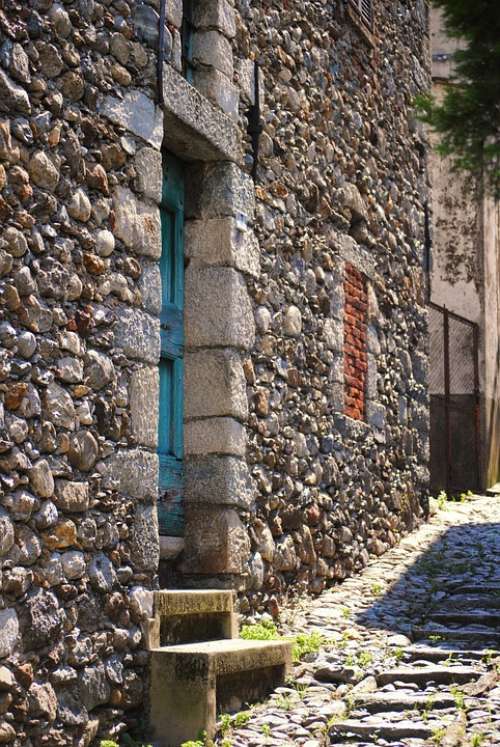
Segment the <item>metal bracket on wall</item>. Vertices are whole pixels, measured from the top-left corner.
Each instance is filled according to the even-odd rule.
[[[254,181],[256,181],[259,155],[260,137],[263,131],[263,127],[261,119],[260,102],[260,72],[259,63],[255,60],[254,67],[254,104],[249,108],[247,116],[248,118],[248,133],[251,137],[252,147],[253,162],[251,174]]]

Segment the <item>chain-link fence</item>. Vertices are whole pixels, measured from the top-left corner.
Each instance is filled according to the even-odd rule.
[[[431,462],[431,488],[434,493],[444,490],[450,495],[479,488],[479,391],[478,368],[478,325],[433,303],[429,305],[429,336],[430,350],[429,379],[431,431],[430,436]]]

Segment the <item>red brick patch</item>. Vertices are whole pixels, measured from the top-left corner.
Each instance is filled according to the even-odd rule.
[[[347,262],[345,266],[344,285],[345,302],[344,311],[344,379],[345,383],[344,414],[358,420],[363,420],[365,416],[365,391],[367,367],[367,353],[366,349],[367,331],[367,311],[368,305],[366,279],[353,265]]]

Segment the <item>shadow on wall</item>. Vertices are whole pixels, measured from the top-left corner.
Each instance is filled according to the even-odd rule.
[[[476,624],[472,618],[470,624],[486,635],[488,629],[482,630],[478,611],[500,606],[498,592],[500,588],[500,525],[496,523],[477,524],[472,523],[450,528],[423,553],[406,571],[391,588],[371,605],[356,615],[356,622],[370,629],[382,629],[411,637],[421,637],[412,635],[418,627],[425,623],[426,633],[439,635],[439,612],[445,604],[447,611],[466,605],[456,613],[467,614],[473,604],[472,616],[476,615]],[[474,591],[480,592],[479,585],[484,584],[486,593],[482,594],[480,600],[474,599]],[[447,629],[463,627],[464,622],[446,622]],[[449,649],[459,646],[452,639],[442,643]],[[460,590],[460,599],[450,597]],[[487,587],[495,584],[497,591]]]

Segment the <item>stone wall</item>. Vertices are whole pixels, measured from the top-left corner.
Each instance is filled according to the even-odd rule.
[[[288,591],[315,591],[354,572],[418,522],[427,482],[426,318],[423,305],[424,144],[411,112],[413,96],[427,84],[425,2],[378,0],[371,34],[341,2],[200,1],[194,4],[193,87],[182,78],[182,2],[168,0],[163,90],[157,89],[158,2],[123,0],[0,0],[0,415],[0,743],[17,745],[83,745],[138,725],[145,712],[148,655],[141,625],[151,613],[151,589],[157,588],[160,553],[156,509],[158,494],[157,430],[160,287],[162,147],[186,161],[185,551],[177,565],[183,584],[238,587],[242,612],[277,610]],[[345,268],[362,275],[366,284],[366,361],[363,420],[345,415]],[[256,184],[251,182],[252,152],[247,130],[249,107],[255,103],[254,58],[259,61],[263,121]]]
[[[115,2],[33,0],[25,3],[4,0],[0,5],[0,387],[0,482],[0,743],[18,745],[89,745],[97,733],[119,733],[126,718],[133,722],[143,701],[148,661],[140,626],[146,601],[144,589],[154,586],[159,557],[155,502],[157,497],[156,410],[155,390],[157,386],[160,223],[162,117],[154,102],[156,52],[141,41],[158,30],[155,9],[119,0]]]
[[[361,27],[344,3],[324,2],[250,3],[239,0],[236,41],[238,54],[251,54],[259,61],[265,96],[257,185],[256,231],[261,251],[261,276],[251,287],[257,330],[256,347],[247,365],[251,436],[248,456],[256,486],[256,507],[249,524],[252,543],[248,592],[242,608],[277,611],[284,596],[302,590],[316,592],[365,566],[370,553],[381,554],[422,518],[428,481],[428,409],[424,253],[425,143],[412,111],[413,97],[429,83],[425,2],[373,2],[375,17],[371,34]],[[366,276],[368,301],[367,360],[364,420],[345,415],[344,318],[344,263]]]

